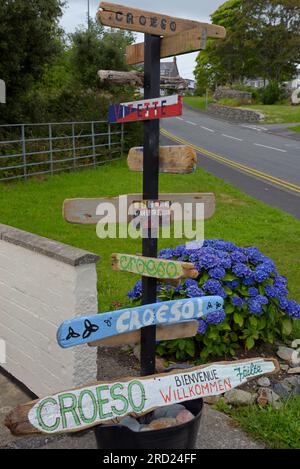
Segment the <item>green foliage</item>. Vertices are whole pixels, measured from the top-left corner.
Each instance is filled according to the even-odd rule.
[[[19,100],[34,83],[42,77],[45,67],[53,62],[61,50],[61,31],[58,26],[58,19],[62,14],[63,0],[38,0],[25,2],[21,0],[0,0],[0,22],[1,26],[0,33],[0,77],[5,80],[7,88],[7,104],[1,108],[1,118],[2,122],[13,121],[17,118],[20,109]]]
[[[290,79],[294,76],[296,69],[296,63],[300,63],[300,9],[299,2],[288,0],[229,0],[219,7],[212,17],[212,22],[225,27],[227,31],[227,37],[224,41],[210,40],[205,51],[199,54],[195,74],[199,89],[203,89],[203,85],[214,88],[219,85],[225,84],[242,83],[245,78],[252,78],[261,77],[270,81],[282,82]]]
[[[261,90],[261,100],[263,104],[268,105],[272,105],[279,101],[279,100],[281,96],[281,91],[280,87],[277,82],[270,82],[265,88]]]
[[[218,103],[223,105],[233,107],[237,107],[241,105],[242,104],[240,100],[236,98],[222,98],[222,99],[218,101]]]

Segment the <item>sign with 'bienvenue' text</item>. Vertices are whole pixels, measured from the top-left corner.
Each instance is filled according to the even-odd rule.
[[[78,389],[59,393],[17,408],[8,415],[5,423],[15,435],[33,433],[45,433],[49,434],[75,432],[103,423],[117,423],[125,415],[141,416],[157,408],[210,396],[216,396],[244,384],[249,380],[262,375],[275,373],[280,368],[277,360],[256,358],[242,361],[213,363],[181,371],[177,370],[166,374],[150,376],[143,378],[130,378],[111,383],[100,382],[92,386],[85,386]]]

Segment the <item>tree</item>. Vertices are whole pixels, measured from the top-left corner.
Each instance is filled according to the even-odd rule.
[[[97,71],[100,69],[127,70],[127,66],[125,60],[125,52],[126,46],[134,42],[134,36],[130,32],[118,30],[107,30],[103,26],[91,21],[89,30],[78,30],[70,36],[71,40],[71,67],[73,78],[77,83],[86,88],[98,88],[103,87],[97,75]]]
[[[58,20],[61,15],[64,4],[63,0],[11,0],[0,0],[0,22],[1,26],[0,33],[0,77],[5,80],[7,87],[7,100],[8,106],[13,107],[16,102],[30,87],[34,81],[40,79],[44,71],[45,65],[52,63],[61,48],[60,39],[61,32],[58,26]]]
[[[299,0],[228,0],[212,16],[212,22],[225,27],[227,31],[227,38],[223,41],[210,40],[204,56],[202,52],[198,57],[195,74],[198,82],[203,85],[203,81],[209,72],[206,84],[214,87],[219,84],[241,82],[246,78],[253,78],[260,77],[273,81],[281,82],[292,78],[296,70],[296,64],[300,62],[300,9]]]

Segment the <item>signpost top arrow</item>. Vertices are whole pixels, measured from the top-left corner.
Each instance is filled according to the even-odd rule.
[[[225,38],[226,34],[225,27],[203,23],[192,20],[178,18],[153,12],[149,12],[144,10],[131,8],[126,6],[105,2],[101,2],[99,11],[97,12],[98,19],[103,25],[123,29],[160,36],[169,36],[201,26],[207,29],[207,37],[220,39]]]

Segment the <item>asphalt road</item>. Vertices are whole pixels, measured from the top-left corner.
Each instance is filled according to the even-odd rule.
[[[300,219],[300,141],[289,139],[268,133],[268,128],[260,125],[246,124],[233,124],[220,119],[213,118],[204,113],[194,111],[188,108],[184,108],[183,117],[162,120],[162,134],[168,143],[189,144],[195,147],[199,155],[199,166],[241,189],[250,195],[271,205],[282,209]]]

